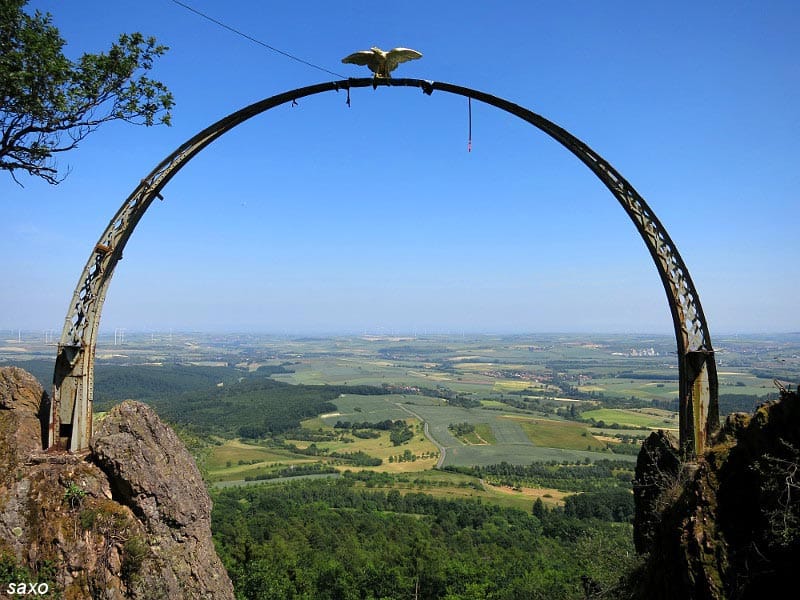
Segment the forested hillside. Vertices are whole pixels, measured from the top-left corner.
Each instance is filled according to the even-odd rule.
[[[296,482],[290,485],[231,488],[214,495],[213,525],[219,551],[240,597],[251,599],[379,599],[438,598],[474,600],[517,598],[536,599],[583,598],[586,591],[613,593],[634,563],[630,525],[567,516],[563,510],[547,510],[540,502],[528,512],[469,500],[438,499],[426,494],[373,491],[355,488],[355,479],[346,476],[340,479]]]

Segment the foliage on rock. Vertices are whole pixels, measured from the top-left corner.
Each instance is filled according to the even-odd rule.
[[[635,488],[636,496],[635,538],[637,550],[646,554],[646,564],[635,579],[634,596],[653,598],[735,598],[780,597],[782,590],[793,589],[800,550],[800,398],[797,393],[783,391],[779,401],[765,403],[751,416],[739,413],[730,415],[706,453],[693,466],[677,462],[677,447],[654,433],[645,444],[637,465]]]

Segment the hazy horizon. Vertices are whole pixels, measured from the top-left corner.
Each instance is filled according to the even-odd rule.
[[[117,334],[127,337],[182,335],[248,335],[272,337],[302,337],[306,336],[319,337],[442,337],[485,336],[520,337],[539,336],[596,337],[603,336],[646,336],[674,338],[674,332],[669,331],[559,330],[416,330],[372,330],[335,329],[323,330],[270,330],[248,329],[196,329],[172,328],[158,329],[121,327],[117,328],[108,328],[100,327],[98,338],[112,338]],[[46,334],[49,341],[57,342],[61,330],[43,327],[37,328],[22,328],[0,327],[0,340],[15,341],[21,336],[24,340],[29,339],[41,340]],[[715,337],[745,336],[750,337],[795,336],[800,335],[800,331],[772,330],[774,331],[717,331]]]

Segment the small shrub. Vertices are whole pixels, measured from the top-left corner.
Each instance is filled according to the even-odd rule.
[[[70,482],[67,486],[64,495],[64,501],[68,503],[72,509],[78,508],[82,505],[83,501],[87,494],[87,492],[75,482]]]

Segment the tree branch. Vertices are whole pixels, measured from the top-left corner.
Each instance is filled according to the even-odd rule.
[[[60,182],[53,156],[74,149],[80,142],[104,123],[116,120],[149,126],[157,122],[169,124],[173,99],[166,86],[141,74],[151,69],[155,58],[163,54],[167,49],[139,33],[121,35],[107,53],[85,54],[73,63],[62,54],[63,40],[51,23],[49,14],[28,15],[21,10],[22,2],[19,8],[0,11],[0,29],[3,33],[3,54],[0,63],[0,96],[4,100],[0,106],[0,170],[9,171],[17,183],[15,171],[24,170],[51,183]]]

